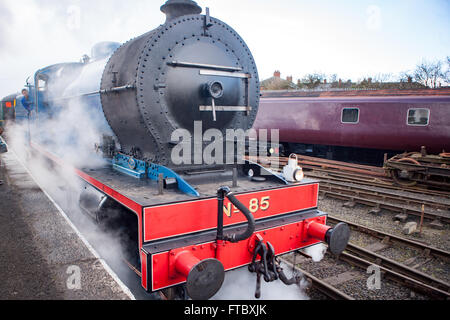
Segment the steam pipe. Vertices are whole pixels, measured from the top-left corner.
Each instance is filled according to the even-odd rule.
[[[73,96],[60,98],[50,99],[49,101],[69,100],[81,97],[90,96],[100,94],[115,93],[123,91],[136,89],[136,86],[135,86],[131,84],[128,84],[123,86],[110,88],[111,89],[105,89],[97,91],[81,94],[77,96]]]

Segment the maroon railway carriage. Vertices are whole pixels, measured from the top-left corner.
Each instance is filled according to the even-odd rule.
[[[332,152],[341,150],[371,151],[378,150],[382,152],[373,154],[381,155],[381,159],[384,152],[393,153],[398,153],[406,151],[419,151],[422,146],[426,146],[428,153],[439,153],[445,150],[450,150],[450,89],[440,89],[436,90],[392,90],[307,93],[297,92],[264,92],[260,105],[260,110],[254,125],[254,129],[280,129],[280,139],[290,151],[302,152],[309,148],[311,152],[318,146],[326,146],[326,152]]]

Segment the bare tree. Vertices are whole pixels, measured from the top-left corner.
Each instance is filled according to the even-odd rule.
[[[321,73],[311,73],[313,74],[309,74],[305,75],[301,81],[301,83],[311,89],[317,87],[325,78],[326,80],[326,75]]]
[[[425,60],[424,59],[421,63],[416,66],[416,68],[413,73],[414,77],[415,80],[420,83],[426,86],[429,86],[431,75],[431,64]]]
[[[337,74],[331,74],[327,77],[330,79],[330,83],[334,83],[338,81],[338,77]]]
[[[440,83],[444,80],[445,82],[445,75],[442,68],[442,63],[443,62],[439,61],[433,64],[432,73],[432,88],[437,88]]]
[[[429,62],[424,60],[418,65],[414,71],[414,79],[418,82],[422,84],[431,88],[437,88],[440,82],[445,79],[445,76],[442,69],[442,61],[433,62]]]
[[[450,56],[447,56],[445,61],[447,69],[445,73],[445,80],[449,85],[450,83]]]
[[[392,73],[380,73],[371,78],[375,82],[379,82],[381,83],[390,81],[392,78]]]
[[[401,73],[400,71],[398,78],[400,82],[403,82],[412,83],[412,82],[414,78],[413,73],[412,75],[411,71],[402,71]]]

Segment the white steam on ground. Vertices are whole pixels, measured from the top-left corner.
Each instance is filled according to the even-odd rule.
[[[321,243],[318,244],[313,246],[307,247],[309,248],[304,249],[304,252],[311,257],[314,262],[320,262],[323,258],[324,257],[327,250],[327,246],[325,244]]]
[[[256,286],[256,274],[248,271],[247,267],[231,271],[226,273],[224,283],[222,287],[212,300],[259,300],[254,297]],[[299,285],[295,285],[287,286],[279,280],[273,282],[267,283],[261,278],[261,296],[260,300],[310,300],[306,292],[309,284],[305,278],[302,279]],[[324,257],[328,247],[324,243],[320,243],[301,250],[310,256],[315,263],[320,262]],[[288,278],[294,276],[294,271],[289,267],[282,263],[283,270]]]
[[[7,127],[8,144],[28,168],[37,182],[55,201],[64,211],[74,224],[105,261],[110,265],[117,274],[122,274],[121,278],[125,283],[135,280],[133,275],[123,261],[124,253],[121,244],[121,238],[124,237],[123,230],[105,232],[89,217],[79,207],[79,197],[86,184],[79,177],[75,175],[72,167],[66,166],[62,167],[32,153],[27,147],[26,132],[28,128],[28,122],[20,124],[12,124]],[[100,135],[96,130],[95,122],[86,113],[83,105],[75,103],[51,120],[30,126],[32,135],[39,133],[45,136],[47,143],[52,146],[45,149],[58,155],[65,163],[70,164],[78,168],[86,167],[91,168],[102,166],[105,162],[100,155],[96,155],[94,151],[94,145],[99,142]],[[128,279],[123,279],[122,275],[127,275]]]
[[[267,283],[261,277],[261,299],[256,299],[254,295],[256,287],[256,273],[250,273],[246,267],[244,267],[239,269],[227,272],[225,276],[224,284],[217,294],[211,300],[309,300],[309,298],[305,291],[307,288],[308,282],[303,278],[299,285],[294,284],[289,286],[286,285],[279,280]],[[285,273],[288,278],[292,277],[293,273],[292,269],[287,266],[282,264]]]

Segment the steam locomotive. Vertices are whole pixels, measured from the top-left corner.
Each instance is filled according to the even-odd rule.
[[[244,159],[239,152],[243,136],[231,133],[247,132],[253,125],[259,108],[260,88],[256,64],[244,40],[228,25],[210,15],[209,9],[202,15],[202,8],[191,0],[169,0],[160,9],[166,16],[165,24],[124,44],[109,42],[97,44],[82,62],[58,64],[38,70],[27,82],[33,109],[24,119],[30,122],[29,147],[55,164],[68,167],[85,183],[79,199],[80,207],[97,221],[110,226],[126,227],[129,237],[126,262],[139,275],[142,286],[147,292],[162,292],[165,297],[189,297],[193,299],[210,299],[221,288],[226,271],[247,266],[257,277],[256,297],[260,296],[261,277],[268,282],[280,279],[287,284],[298,283],[298,278],[288,279],[282,269],[278,256],[323,242],[327,243],[331,252],[337,255],[344,250],[349,238],[349,228],[345,223],[331,227],[326,225],[327,214],[318,210],[318,182],[304,177],[296,162],[292,160],[281,174]],[[86,131],[95,132],[97,142],[88,145],[92,153],[103,159],[100,165],[92,163],[75,164],[77,159],[66,158],[62,148],[79,143]],[[201,157],[211,150],[212,161]],[[62,124],[63,131],[51,131]],[[18,106],[21,100],[12,96]]]

